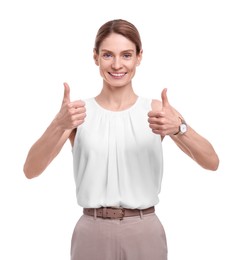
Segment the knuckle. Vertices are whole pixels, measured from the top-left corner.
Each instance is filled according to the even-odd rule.
[[[68,108],[67,112],[69,116],[72,116],[73,114],[73,109],[72,108]]]
[[[71,119],[70,117],[72,123],[75,122],[75,116],[73,115],[71,115]]]
[[[66,105],[68,109],[71,109],[72,107],[72,103],[67,103]]]
[[[84,121],[84,119],[80,120],[78,120],[75,122],[75,126],[77,126],[81,125]]]
[[[152,130],[153,129],[155,128],[154,124],[149,124],[149,126]]]

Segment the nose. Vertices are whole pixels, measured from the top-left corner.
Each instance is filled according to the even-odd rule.
[[[118,58],[120,57],[116,57],[113,59],[112,68],[116,70],[117,70],[121,68],[122,68],[122,64],[120,59]]]

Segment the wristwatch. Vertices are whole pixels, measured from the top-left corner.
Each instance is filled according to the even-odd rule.
[[[181,121],[181,123],[179,127],[179,131],[173,135],[181,134],[184,134],[187,130],[187,124],[183,118],[179,117]]]

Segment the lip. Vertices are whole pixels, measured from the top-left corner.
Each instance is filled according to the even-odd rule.
[[[128,72],[118,72],[120,73],[114,72],[108,72],[110,76],[116,79],[120,79],[124,77],[127,73]]]

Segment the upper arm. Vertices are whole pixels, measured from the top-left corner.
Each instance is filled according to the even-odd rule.
[[[76,128],[72,130],[69,136],[69,139],[72,146],[73,147],[76,134],[77,130],[77,128]]]

